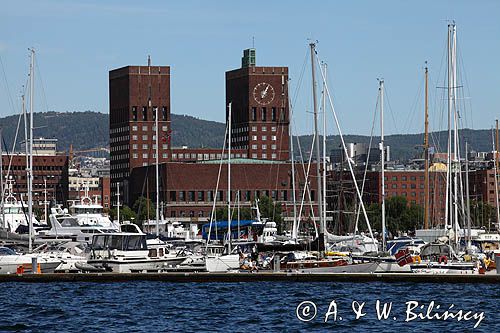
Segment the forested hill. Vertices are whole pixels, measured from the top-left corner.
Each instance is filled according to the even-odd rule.
[[[109,114],[87,111],[84,112],[50,112],[34,114],[34,137],[58,138],[58,151],[68,151],[71,143],[76,151],[109,146]],[[225,125],[219,122],[204,120],[190,116],[172,114],[172,146],[222,148]],[[385,140],[387,145],[391,146],[391,160],[403,160],[417,156],[421,150],[423,139],[423,134],[399,134],[386,136]],[[491,130],[471,130],[465,129],[460,132],[462,147],[466,140],[471,148],[478,151],[492,151]],[[10,151],[19,125],[17,150],[20,148],[20,142],[24,140],[24,123],[22,117],[19,121],[19,116],[10,116],[0,119],[0,125],[3,130],[3,137]],[[438,151],[444,151],[446,146],[447,132],[437,132],[430,135],[430,145],[438,147]],[[366,143],[370,142],[370,137],[359,135],[345,135],[346,142]],[[338,148],[340,144],[340,138],[336,135],[327,137],[327,150]],[[310,149],[312,136],[300,136],[302,152],[306,153]],[[373,141],[375,147],[380,138],[374,136]]]

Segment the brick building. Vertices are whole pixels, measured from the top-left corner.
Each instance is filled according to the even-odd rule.
[[[288,67],[261,67],[255,65],[255,49],[249,49],[244,51],[241,68],[226,72],[226,105],[232,102],[232,148],[248,150],[248,157],[254,159],[289,160],[289,117],[288,94]],[[228,119],[228,113],[226,109],[226,124]]]
[[[220,161],[209,161],[193,163],[180,163],[172,162],[160,164],[160,199],[165,205],[164,215],[168,218],[174,218],[181,221],[208,221],[213,207],[214,198],[218,207],[227,206],[228,195],[227,190],[227,162],[223,162],[219,182],[218,191],[216,192]],[[283,161],[259,161],[244,159],[236,159],[231,161],[231,201],[235,206],[238,190],[240,194],[240,207],[249,207],[255,204],[255,199],[264,196],[268,196],[281,205],[285,219],[290,221],[293,216],[293,201],[291,175],[291,163]],[[141,196],[148,197],[155,203],[155,171],[154,166],[134,168],[130,177],[131,191],[131,199],[134,200]],[[296,197],[300,200],[305,183],[302,172],[296,171]],[[311,198],[314,209],[316,210],[315,194],[316,184],[315,179],[311,179],[309,184],[311,191]],[[303,216],[307,217],[311,216],[310,207],[311,202],[306,198],[306,203],[302,212]],[[299,170],[300,166],[295,169]]]
[[[53,154],[55,155],[33,155],[33,205],[36,207],[44,207],[45,189],[47,192],[47,201],[66,202],[68,198],[68,167],[69,159],[68,155]],[[26,202],[28,190],[27,185],[26,162],[26,154],[14,153],[16,154],[2,154],[3,176],[7,181],[12,181],[13,189],[14,193],[19,200],[21,195]]]
[[[110,124],[110,141],[111,159],[110,163],[111,193],[115,201],[117,183],[120,183],[120,191],[126,201],[128,194],[128,178],[133,168],[155,163],[156,153],[156,135],[155,118],[158,113],[160,143],[159,150],[159,158],[161,162],[168,161],[170,144],[169,137],[170,109],[170,66],[151,66],[148,60],[148,66],[129,66],[109,71]]]

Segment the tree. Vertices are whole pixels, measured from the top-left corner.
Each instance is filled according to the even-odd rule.
[[[227,211],[228,212],[227,206],[224,207],[218,208],[216,209],[215,218],[218,221],[227,221],[228,217]],[[252,213],[250,208],[248,207],[240,207],[240,220],[248,220],[252,219]],[[232,212],[232,220],[237,220],[238,218],[238,211],[237,207],[233,207],[231,208]]]
[[[121,222],[126,221],[131,221],[135,223],[137,223],[136,215],[134,211],[129,207],[127,205],[123,205],[120,209],[120,220]],[[116,220],[117,218],[117,210],[118,209],[114,208],[109,210],[109,215],[112,220]]]
[[[411,232],[421,225],[423,214],[423,209],[421,206],[414,204],[408,205],[407,199],[405,197],[397,196],[386,199],[386,228],[388,233],[394,236],[400,233]],[[382,230],[381,225],[382,218],[381,217],[381,205],[377,203],[369,206],[367,211],[369,219],[373,229],[380,231]]]
[[[262,219],[263,218],[267,218],[268,220],[276,222],[276,223],[280,231],[283,226],[282,209],[281,205],[275,202],[269,197],[264,196],[259,199],[258,204]]]
[[[489,204],[485,202],[476,200],[472,200],[470,203],[471,224],[476,227],[481,227],[490,228],[494,222],[496,224],[496,215],[495,208]],[[464,225],[467,226],[466,222]]]
[[[132,208],[136,215],[138,221],[145,221],[149,219],[153,219],[156,218],[156,210],[155,206],[151,201],[151,200],[141,196],[135,202],[132,207]],[[148,209],[149,206],[149,211]]]

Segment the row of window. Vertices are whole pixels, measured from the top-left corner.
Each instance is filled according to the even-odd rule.
[[[397,189],[398,188],[398,184],[391,184],[391,188],[393,189]],[[410,187],[411,189],[415,189],[417,188],[416,184],[412,183],[411,185],[410,183]],[[401,188],[404,189],[408,188],[407,187],[407,184],[401,184]],[[422,189],[424,189],[424,184],[420,184],[419,188]],[[388,188],[388,184],[385,184],[384,188]]]
[[[148,107],[146,106],[142,106],[141,119],[141,120],[146,121],[148,120]],[[132,120],[137,122],[138,118],[138,106],[132,106]],[[168,107],[165,106],[161,107],[161,120],[166,121],[167,119],[167,108]],[[151,110],[151,120],[155,121],[156,119],[156,114],[158,110],[157,106],[153,106]]]
[[[262,107],[260,110],[260,117],[258,117],[257,107],[252,107],[251,114],[251,120],[254,121],[260,120],[261,121],[267,121],[268,119],[268,111],[266,107]],[[277,111],[276,107],[272,107],[271,109],[270,120],[272,121],[276,121],[277,119]],[[281,108],[280,119],[280,121],[284,121],[285,112],[285,108]]]
[[[251,146],[253,150],[254,150],[258,149],[258,145],[256,144],[254,144]],[[267,150],[267,145],[265,144],[264,143],[261,147],[262,150]],[[277,147],[274,143],[272,146],[271,144],[271,149],[274,150],[278,149],[277,148]]]
[[[142,125],[141,129],[143,130],[141,131],[148,131],[149,127],[148,125]],[[138,131],[138,127],[137,125],[133,125],[132,127],[132,131]],[[168,126],[165,125],[161,127],[162,131],[166,131],[168,130]],[[152,131],[156,131],[156,127],[154,124],[151,128]]]
[[[282,190],[280,191],[274,190],[235,190],[229,192],[229,200],[234,201],[239,197],[241,201],[251,201],[262,196],[269,196],[274,200],[288,201],[288,190]],[[191,191],[169,191],[169,202],[214,202],[215,191],[211,190],[207,191]],[[217,201],[221,202],[228,199],[228,191],[219,190],[221,191],[217,191]],[[312,196],[314,196],[314,191],[312,191]]]
[[[142,144],[141,148],[146,150],[149,149],[149,144]],[[162,144],[161,147],[163,150],[167,150],[168,149],[168,145],[166,144]],[[138,144],[132,144],[132,148],[133,150],[137,150],[138,148]],[[152,145],[152,149],[156,149],[158,145],[154,144]]]
[[[407,179],[408,177],[406,176],[401,176],[401,181],[406,181],[409,179]],[[392,176],[391,179],[393,181],[398,181],[398,176]],[[416,181],[416,176],[411,176],[409,177],[410,179],[412,181]],[[419,178],[420,180],[424,180],[424,176],[420,176]],[[388,180],[388,177],[386,176],[385,175],[384,180]]]

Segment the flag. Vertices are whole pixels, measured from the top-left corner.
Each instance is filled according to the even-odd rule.
[[[406,248],[407,249],[402,249],[398,251],[395,255],[396,260],[399,266],[404,266],[413,262],[413,259],[408,249]]]

